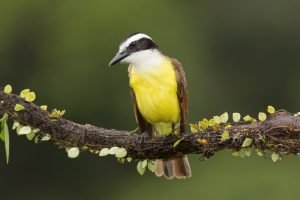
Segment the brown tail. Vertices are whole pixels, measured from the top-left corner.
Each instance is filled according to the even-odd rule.
[[[174,177],[180,179],[184,178],[191,177],[191,170],[188,159],[186,155],[183,156],[174,158],[166,160],[160,160],[162,159],[156,160],[156,168],[155,172],[156,176],[160,177],[164,175],[166,179],[173,179]]]

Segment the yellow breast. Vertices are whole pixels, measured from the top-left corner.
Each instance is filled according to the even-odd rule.
[[[170,61],[171,60],[167,60],[158,66],[148,67],[145,69],[138,69],[132,66],[130,74],[130,85],[133,89],[135,94],[138,108],[140,112],[145,119],[152,124],[161,123],[176,123],[179,121],[180,111],[177,94],[177,83],[176,74]]]

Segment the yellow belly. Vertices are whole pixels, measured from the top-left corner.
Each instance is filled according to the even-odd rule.
[[[177,81],[175,72],[172,65],[170,61],[167,61],[161,65],[152,68],[142,69],[137,69],[133,66],[130,73],[130,85],[133,89],[135,94],[138,108],[142,116],[149,122],[154,125],[168,127],[172,127],[172,124],[177,124],[180,118],[180,111],[177,94]]]

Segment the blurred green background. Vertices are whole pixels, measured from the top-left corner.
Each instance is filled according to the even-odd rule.
[[[117,51],[119,42],[129,33],[139,31],[149,34],[160,46],[164,53],[181,61],[185,68],[190,94],[190,118],[191,122],[227,111],[255,115],[269,104],[295,112],[300,110],[299,76],[300,72],[300,11],[300,1],[262,0],[242,1],[238,0],[222,1],[147,1],[129,0],[125,1],[99,0],[81,1],[37,0],[0,0],[0,85],[12,84],[16,93],[25,88],[30,88],[38,94],[36,104],[47,104],[50,108],[67,109],[66,118],[82,123],[90,123],[101,127],[131,130],[136,128],[128,87],[127,66],[119,65],[109,69],[108,62]],[[290,156],[277,163],[254,156],[248,159],[235,158],[228,152],[219,153],[207,161],[200,161],[198,155],[190,157],[193,173],[193,178],[179,181],[169,181],[156,177],[148,172],[142,177],[137,173],[135,164],[121,166],[112,158],[101,158],[83,152],[78,159],[68,159],[65,150],[59,150],[50,143],[36,145],[22,137],[17,137],[13,131],[11,141],[11,159],[9,165],[5,164],[4,146],[0,143],[0,189],[1,199],[46,200],[121,199],[126,200],[147,199],[223,199],[228,200],[251,199],[299,199],[300,161],[296,156]]]

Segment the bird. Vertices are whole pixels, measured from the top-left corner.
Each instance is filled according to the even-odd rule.
[[[184,133],[188,115],[188,94],[187,83],[184,70],[181,64],[177,59],[168,57],[162,53],[157,44],[151,37],[141,32],[136,32],[127,36],[119,45],[119,50],[109,63],[110,67],[120,62],[129,64],[128,70],[130,91],[132,99],[133,108],[136,120],[141,133],[153,137],[159,137],[173,133]],[[168,159],[156,159],[155,175],[159,177],[163,176],[168,179],[179,179],[191,177],[192,173],[188,159],[186,155],[180,154]]]

